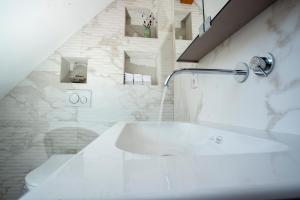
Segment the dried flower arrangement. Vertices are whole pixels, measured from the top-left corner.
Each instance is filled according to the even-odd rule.
[[[143,12],[142,14],[143,24],[144,27],[150,29],[153,24],[156,23],[157,23],[156,18],[154,16],[153,12],[147,13]]]

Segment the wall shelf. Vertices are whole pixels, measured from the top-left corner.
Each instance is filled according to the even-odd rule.
[[[221,10],[212,21],[210,29],[206,32],[200,36],[198,35],[181,55],[176,62],[197,62],[216,47],[230,36],[236,32],[240,29],[252,19],[264,10],[276,0],[230,0]]]

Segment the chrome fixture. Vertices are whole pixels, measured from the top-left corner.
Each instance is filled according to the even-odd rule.
[[[273,69],[275,64],[275,60],[273,55],[270,53],[268,53],[266,57],[264,57],[254,56],[250,61],[249,66],[257,76],[261,76],[266,77],[271,73]]]
[[[206,32],[211,28],[211,23],[212,19],[211,21],[211,16],[207,17],[204,21],[204,23],[200,26],[199,31],[199,36],[200,36]]]
[[[199,28],[199,36],[200,36],[209,30],[211,26],[211,20],[212,22],[211,16],[208,16],[206,19],[205,15],[205,11],[204,0],[202,0],[202,8],[198,7],[201,9],[202,9],[202,13],[203,21],[204,21]]]
[[[168,86],[170,81],[173,77],[174,76],[178,74],[185,74],[189,73],[194,74],[217,74],[230,75],[234,75],[236,81],[240,83],[241,83],[247,80],[249,74],[249,70],[248,65],[244,63],[239,63],[233,70],[219,69],[215,69],[195,68],[184,68],[176,70],[175,70],[169,75],[165,81],[164,86]]]

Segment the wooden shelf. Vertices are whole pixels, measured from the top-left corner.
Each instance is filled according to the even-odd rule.
[[[212,20],[210,29],[202,35],[195,38],[189,46],[182,54],[178,59],[177,62],[197,62],[216,47],[230,36],[233,34],[264,10],[276,0],[230,0],[221,10],[213,20]]]

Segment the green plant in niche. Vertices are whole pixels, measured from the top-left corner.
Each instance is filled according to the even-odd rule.
[[[144,32],[144,37],[149,38],[151,37],[151,27],[155,24],[153,23],[157,23],[156,18],[155,18],[153,13],[152,12],[148,13],[143,12],[142,15],[143,22]]]

